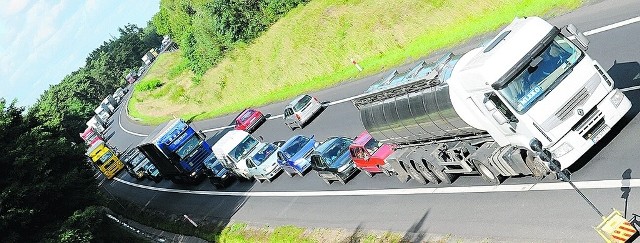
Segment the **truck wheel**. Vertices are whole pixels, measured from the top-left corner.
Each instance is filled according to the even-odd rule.
[[[525,163],[532,173],[532,176],[537,180],[541,180],[545,178],[550,172],[547,167],[546,165],[545,165],[530,152],[527,152],[524,159]]]
[[[480,161],[474,159],[472,162],[476,169],[487,183],[494,185],[498,185],[503,181],[504,177],[495,173],[488,168],[485,164]]]
[[[424,178],[428,180],[430,182],[435,184],[439,184],[440,182],[433,172],[431,172],[425,164],[421,161],[416,161],[415,164],[416,169],[422,174]]]
[[[423,184],[427,184],[427,180],[410,164],[412,163],[408,163],[404,165],[404,166],[407,172],[408,172],[412,179],[413,179],[419,183],[425,185]]]
[[[439,168],[432,164],[432,162],[428,161],[427,162],[427,166],[442,183],[448,184],[452,184],[453,180],[455,179],[455,175],[450,174],[445,172],[444,171],[442,168]]]

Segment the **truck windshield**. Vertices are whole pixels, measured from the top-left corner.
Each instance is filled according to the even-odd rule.
[[[237,161],[244,157],[251,152],[251,151],[258,143],[257,139],[256,141],[252,136],[247,136],[243,141],[239,143],[236,147],[229,152],[229,155],[236,161]]]
[[[109,160],[113,155],[114,154],[110,151],[108,151],[104,154],[103,154],[97,162],[99,166],[103,164]]]
[[[501,94],[514,109],[519,113],[525,112],[535,103],[548,92],[552,90],[559,82],[568,70],[572,68],[582,56],[582,51],[562,35],[557,35],[552,42],[519,73],[503,88],[499,90]]]
[[[185,142],[181,147],[177,149],[175,153],[182,159],[186,158],[189,155],[198,147],[199,141],[198,137],[194,135]]]
[[[271,144],[267,144],[267,145],[263,147],[253,156],[252,160],[256,166],[259,166],[269,158],[271,154],[272,154],[276,151],[277,147],[275,145]]]

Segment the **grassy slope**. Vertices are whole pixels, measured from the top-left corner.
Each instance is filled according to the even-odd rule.
[[[394,1],[358,0],[314,0],[304,6],[296,8],[275,24],[252,44],[239,46],[215,67],[209,70],[199,82],[194,82],[193,74],[184,69],[178,54],[162,55],[144,79],[159,78],[165,85],[153,91],[135,92],[129,107],[130,114],[149,124],[156,124],[176,116],[187,118],[197,115],[199,120],[239,110],[246,107],[257,106],[289,98],[298,94],[331,86],[348,79],[363,77],[426,55],[438,49],[448,47],[477,35],[493,31],[508,23],[516,16],[551,15],[575,8],[581,4],[581,0],[417,0]],[[350,59],[355,59],[364,68],[364,72],[357,72]]]

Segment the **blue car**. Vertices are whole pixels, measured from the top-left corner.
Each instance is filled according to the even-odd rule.
[[[339,181],[344,185],[348,179],[358,171],[352,159],[349,151],[349,147],[353,141],[352,139],[341,137],[334,137],[328,139],[316,148],[311,157],[311,165],[313,169],[317,171],[318,175],[328,184],[335,180]]]
[[[315,141],[314,136],[308,137],[301,135],[296,135],[284,143],[277,152],[278,164],[282,167],[286,174],[291,177],[295,174],[302,176],[310,167],[310,157],[318,143]]]

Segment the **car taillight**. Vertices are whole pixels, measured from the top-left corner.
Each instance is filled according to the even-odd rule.
[[[312,98],[317,102],[318,102],[318,99],[315,97]]]
[[[300,120],[301,119],[299,115],[300,114],[295,114],[297,120]]]

